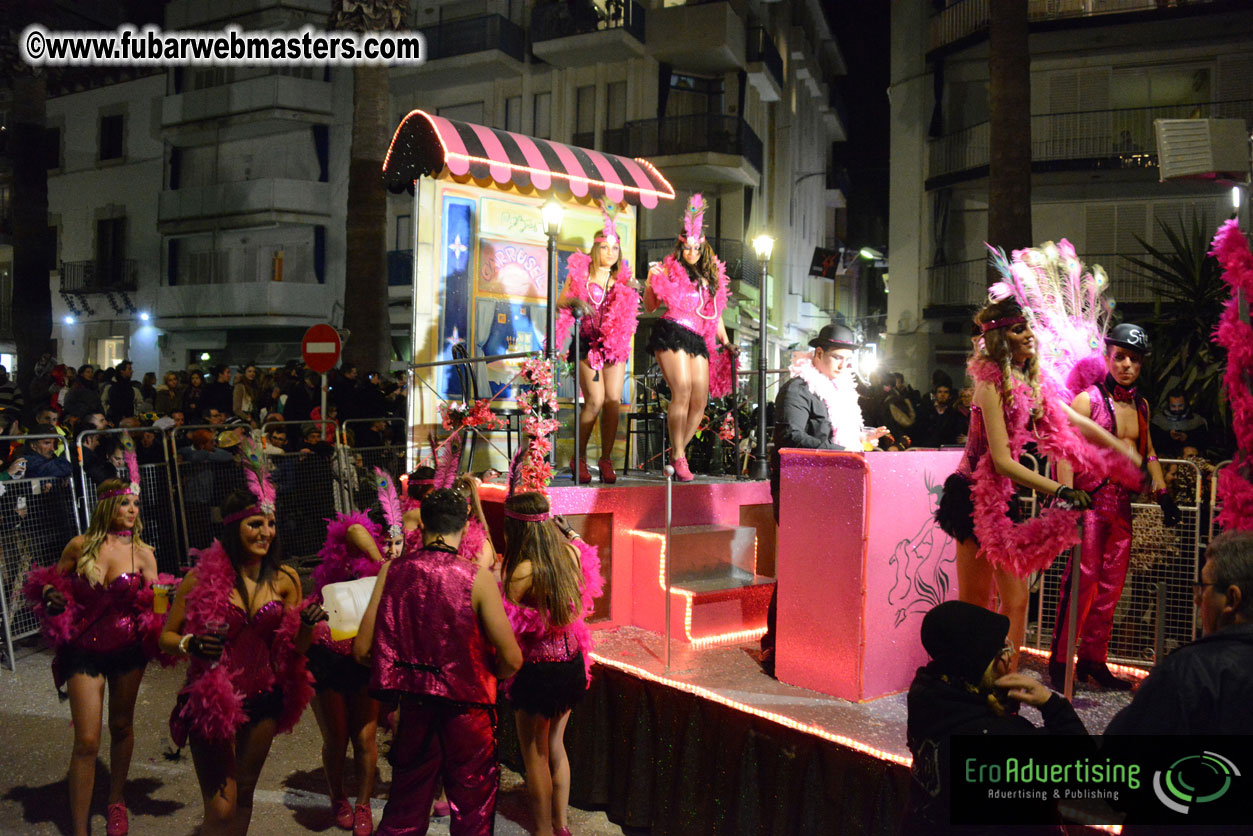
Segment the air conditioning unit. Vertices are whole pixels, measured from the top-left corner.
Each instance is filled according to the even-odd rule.
[[[1250,164],[1249,134],[1243,119],[1160,119],[1154,121],[1161,181],[1180,179],[1226,179],[1244,181],[1248,175]]]

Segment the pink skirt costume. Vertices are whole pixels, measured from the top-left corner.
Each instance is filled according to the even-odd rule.
[[[382,565],[347,543],[347,532],[354,523],[363,526],[378,545],[382,542],[383,530],[364,512],[340,513],[329,521],[326,540],[319,554],[321,561],[312,574],[313,592],[306,602],[322,603],[321,590],[325,585],[376,576]],[[332,640],[328,623],[322,620],[314,628],[313,641],[307,655],[307,666],[313,676],[316,691],[331,690],[345,694],[359,693],[368,686],[369,671],[352,657],[352,639]]]
[[[1081,512],[1054,506],[1025,522],[1015,522],[1006,514],[1010,501],[1016,501],[1016,485],[1011,479],[996,472],[994,459],[989,453],[980,410],[972,409],[966,454],[956,475],[970,486],[972,531],[989,562],[1021,578],[1047,567],[1062,552],[1078,541],[1077,523]],[[1032,394],[1028,383],[1015,380],[1012,405],[1003,399],[1003,413],[1012,459],[1020,458],[1028,442],[1034,440],[1040,452],[1053,460],[1068,460],[1077,474],[1093,474],[1130,487],[1140,484],[1140,473],[1122,454],[1090,445],[1070,424],[1060,404],[1064,396],[1058,386],[1042,372],[1041,385],[1041,415],[1031,416]],[[972,358],[967,371],[973,378],[1001,388],[1001,370],[997,364],[981,358]],[[944,497],[937,517],[945,530],[954,535],[955,499]],[[951,476],[945,485],[946,495],[955,477]]]
[[[184,633],[204,634],[208,620],[223,619],[228,625],[224,651],[217,664],[191,656],[187,678],[170,718],[171,735],[176,745],[184,746],[189,736],[211,741],[233,740],[236,733],[244,724],[270,718],[277,719],[277,732],[291,732],[314,693],[303,655],[296,651],[294,641],[299,625],[299,613],[277,601],[266,602],[251,617],[229,599],[235,582],[235,572],[221,544],[217,541],[198,554],[197,583],[187,597]]]
[[[75,674],[114,676],[142,667],[152,658],[160,657],[165,665],[173,662],[159,652],[157,643],[165,618],[153,611],[153,589],[139,573],[124,573],[107,584],[95,586],[77,573],[63,574],[51,566],[30,571],[24,585],[24,593],[43,626],[45,636],[55,650],[52,668],[55,685],[59,690]],[[49,583],[66,598],[66,610],[55,616],[48,615],[42,603],[42,589]],[[173,583],[173,576],[159,576],[162,583]]]
[[[579,552],[583,575],[581,615],[574,623],[555,628],[550,626],[537,610],[505,599],[505,609],[523,653],[524,665],[506,687],[509,698],[515,708],[530,714],[554,718],[568,711],[580,700],[590,684],[592,637],[583,617],[592,611],[595,599],[604,592],[597,549],[578,538],[571,542]]]
[[[708,357],[710,366],[709,394],[715,398],[722,397],[733,392],[735,372],[731,358],[719,349],[717,342],[718,324],[727,302],[729,285],[723,261],[716,259],[717,279],[713,295],[691,279],[685,266],[669,254],[663,261],[661,272],[651,274],[650,283],[655,297],[666,305],[666,312],[654,324],[647,348],[650,353],[665,350],[683,351],[693,356]]]
[[[1096,492],[1092,508],[1084,513],[1084,536],[1080,554],[1077,643],[1078,658],[1082,661],[1102,663],[1106,661],[1115,609],[1121,596],[1130,557],[1132,537],[1132,492],[1122,485],[1111,482]],[[1068,632],[1072,562],[1068,564],[1062,581],[1056,624],[1053,635],[1052,654],[1054,659],[1064,659],[1065,653],[1061,646]],[[1103,393],[1097,385],[1087,388],[1091,406],[1090,418],[1111,433],[1116,433],[1114,416],[1108,407]],[[1086,490],[1093,490],[1100,482],[1089,473],[1076,477],[1076,485]],[[1147,427],[1141,426],[1141,432],[1147,432]]]
[[[379,835],[424,832],[441,775],[453,810],[453,833],[491,833],[499,781],[494,715],[496,692],[494,653],[481,628],[470,599],[477,568],[451,552],[429,548],[410,552],[390,563],[378,604],[372,650],[371,690],[377,697],[399,701],[397,726],[389,756],[393,769],[392,786],[378,831]]]
[[[586,360],[590,368],[600,370],[606,365],[621,364],[630,361],[631,341],[637,327],[640,298],[638,292],[623,283],[630,281],[633,275],[629,262],[623,259],[620,274],[607,291],[589,280],[591,257],[581,252],[570,253],[567,262],[567,283],[563,292],[569,299],[577,299],[585,303],[590,312],[580,320],[580,358]],[[573,327],[574,317],[569,307],[558,310],[555,344],[559,351],[569,337]]]

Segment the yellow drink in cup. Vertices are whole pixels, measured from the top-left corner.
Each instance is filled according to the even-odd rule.
[[[164,614],[168,611],[169,605],[173,590],[172,585],[166,584],[153,584],[153,590],[154,594],[153,603],[153,609],[156,614]]]

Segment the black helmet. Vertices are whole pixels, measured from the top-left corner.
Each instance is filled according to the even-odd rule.
[[[1141,326],[1131,323],[1120,323],[1112,328],[1105,338],[1106,345],[1117,345],[1131,350],[1141,355],[1147,355],[1152,351],[1147,333]]]

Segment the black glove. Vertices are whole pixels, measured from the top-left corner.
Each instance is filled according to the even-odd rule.
[[[1182,516],[1181,512],[1177,504],[1168,491],[1163,491],[1157,495],[1157,501],[1162,512],[1164,525],[1170,527],[1176,526],[1181,522]]]
[[[1093,502],[1092,498],[1087,492],[1069,487],[1063,486],[1057,491],[1057,496],[1060,501],[1074,510],[1087,510],[1092,506]]]
[[[315,602],[310,604],[301,611],[300,616],[302,624],[308,627],[313,627],[320,621],[328,619],[328,615],[320,605]]]
[[[64,612],[67,606],[67,602],[63,594],[51,586],[44,589],[42,596],[43,603],[45,611],[49,616],[54,616],[59,615]]]
[[[221,657],[224,647],[222,638],[215,634],[204,634],[202,635],[194,635],[188,643],[188,652],[192,655],[211,662],[216,661]]]

